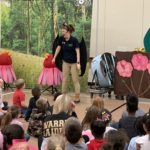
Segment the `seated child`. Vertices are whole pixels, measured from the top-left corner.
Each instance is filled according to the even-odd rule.
[[[1,129],[5,128],[7,125],[12,124],[17,124],[23,128],[23,126],[22,122],[20,122],[18,118],[19,118],[20,111],[19,110],[17,106],[11,106],[8,110],[8,111],[4,116],[1,121]]]
[[[87,145],[83,142],[82,137],[82,127],[78,119],[74,117],[72,117],[68,119],[65,123],[64,129],[66,140],[67,138],[66,150],[71,150],[75,149],[82,150],[87,150]]]
[[[43,98],[39,98],[36,103],[36,106],[37,108],[32,109],[32,112],[29,119],[28,133],[33,136],[38,137],[42,135],[42,131],[43,121],[47,115],[51,115],[51,112],[49,110],[49,104],[47,100]]]
[[[16,124],[22,127],[23,129],[23,124],[19,119],[20,111],[18,107],[16,106],[12,106],[10,107],[9,107],[8,111],[3,117],[1,121],[1,129],[5,128],[7,125],[12,124]],[[28,141],[30,138],[31,137],[27,134],[25,134],[25,139]]]
[[[92,133],[95,138],[96,139],[90,140],[90,141],[88,145],[88,150],[97,150],[101,148],[106,142],[103,138],[106,127],[105,122],[102,120],[98,118],[92,122],[91,125],[91,129]]]
[[[138,117],[136,120],[135,124],[135,128],[137,132],[137,136],[132,138],[130,141],[128,148],[128,150],[136,150],[136,139],[138,139],[140,137],[145,135],[147,133],[144,131],[143,124],[143,117]]]
[[[127,150],[127,146],[128,140],[127,134],[122,130],[117,130],[119,131],[115,130],[110,130],[107,134],[105,138],[105,139],[107,142],[104,146],[103,144],[102,150],[106,150],[106,147],[109,147],[111,146],[111,148],[107,150]],[[132,150],[131,148],[130,150]],[[109,146],[108,145],[109,143]]]
[[[82,121],[82,127],[83,131],[89,130],[90,128],[91,123],[95,120],[100,112],[98,108],[95,106],[91,106],[87,111],[85,114],[85,115]]]
[[[91,106],[87,111],[84,118],[83,117],[82,126],[83,131],[82,132],[82,136],[88,136],[89,140],[95,139],[94,138],[94,137],[91,132],[90,126],[93,121],[97,119],[98,115],[99,113],[100,115],[100,113],[99,109],[95,106]]]
[[[124,111],[122,115],[122,118],[127,117],[129,116],[128,109],[128,107],[131,107],[128,105],[132,105],[136,106],[136,111],[134,115],[135,117],[144,116],[145,114],[145,113],[142,109],[141,110],[138,106],[139,101],[137,96],[133,95],[129,94],[131,95],[128,95],[126,99],[127,103],[126,105],[127,109],[126,107],[127,111]]]
[[[39,148],[41,148],[41,150],[44,150],[44,146],[47,142],[47,140],[46,139],[54,134],[61,134],[62,132],[62,130],[67,119],[71,116],[72,110],[74,110],[74,103],[67,94],[63,94],[59,96],[58,96],[55,102],[54,101],[53,112],[51,115],[47,115],[44,120],[43,125],[43,137],[40,138],[38,142]]]
[[[93,106],[89,108],[87,112],[87,116],[86,114],[87,118],[86,119],[87,121],[91,120],[92,121],[88,123],[90,123],[90,126],[92,122],[98,118],[100,118],[103,122],[104,120],[105,126],[106,124],[106,129],[104,133],[104,138],[105,136],[105,135],[108,131],[112,130],[116,130],[115,128],[111,127],[110,128],[110,124],[112,117],[111,113],[106,109],[101,109],[101,111],[97,111],[96,113],[96,109],[95,106]],[[84,135],[88,136],[90,140],[94,139],[94,135],[93,137],[91,130],[89,129],[84,131],[83,130],[82,135]],[[94,111],[90,111],[90,109],[92,110]],[[95,118],[95,119],[93,121],[93,118]]]
[[[146,133],[146,134],[136,139],[136,150],[149,150],[150,148],[150,109],[149,112],[143,116],[143,126]]]
[[[4,140],[3,143],[3,150],[9,150],[16,144],[23,143],[21,142],[27,143],[24,137],[24,131],[22,127],[16,124],[12,124],[7,126],[2,130],[2,134],[4,138],[2,139]],[[29,150],[31,149],[32,150],[32,149],[37,150],[37,148],[32,146],[29,146]]]
[[[32,96],[34,96],[30,98],[29,103],[25,117],[25,120],[28,120],[29,119],[32,112],[32,109],[37,108],[36,105],[36,103],[39,98],[41,94],[41,91],[39,87],[34,87],[32,90]]]
[[[63,136],[61,135],[52,135],[49,139],[48,137],[48,141],[46,147],[43,149],[48,150],[65,150],[65,140]]]
[[[132,98],[134,99],[127,100],[127,114],[129,114],[125,117],[122,117],[119,121],[118,127],[124,129],[126,132],[130,140],[133,136],[134,137],[137,136],[137,132],[134,125],[135,125],[136,117],[136,113],[138,109],[138,105],[137,98]]]
[[[14,105],[20,108],[21,112],[21,114],[24,114],[25,115],[27,108],[25,104],[25,92],[24,94],[23,90],[25,86],[25,81],[22,79],[18,79],[15,84],[16,88],[16,89],[13,95],[13,105]]]

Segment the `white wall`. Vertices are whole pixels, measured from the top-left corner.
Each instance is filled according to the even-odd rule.
[[[143,38],[146,32],[150,26],[150,0],[93,0],[93,5],[91,35],[90,56],[90,57],[94,57],[99,54],[101,54],[105,52],[108,52],[115,53],[115,51],[132,51],[136,48],[141,47],[143,47]]]

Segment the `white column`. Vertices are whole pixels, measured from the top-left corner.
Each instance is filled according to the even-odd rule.
[[[150,0],[93,0],[92,20],[91,29],[90,51],[90,57],[94,57],[99,54],[101,54],[105,52],[110,52],[114,54],[116,50],[117,51],[132,51],[136,48],[141,47],[143,47],[143,38],[146,32],[150,26]]]
[[[105,25],[105,0],[93,0],[92,16],[91,31],[90,48],[90,57],[95,57],[96,55],[101,53],[101,49],[104,49],[104,39],[105,33],[104,35],[105,29],[104,31]]]

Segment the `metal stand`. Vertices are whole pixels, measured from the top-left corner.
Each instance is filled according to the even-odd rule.
[[[13,87],[11,87],[11,85],[5,82],[4,83],[4,90],[9,89],[11,89],[13,92]]]
[[[99,96],[104,96],[105,93],[108,93],[108,97],[111,97],[111,91],[113,91],[113,87],[105,88],[100,86],[99,79],[98,81],[97,69],[94,73],[92,81],[92,83],[90,83],[90,87],[89,91],[92,99],[94,95],[95,94],[99,94]]]
[[[58,91],[57,88],[52,85],[50,86],[49,86],[43,90],[42,91],[41,93],[44,93],[46,91],[51,92],[49,93],[53,94]]]

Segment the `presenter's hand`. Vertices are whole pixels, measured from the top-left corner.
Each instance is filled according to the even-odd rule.
[[[55,58],[53,58],[52,61],[53,65],[55,62]]]
[[[80,63],[77,63],[77,69],[80,70],[81,68],[81,67]]]

